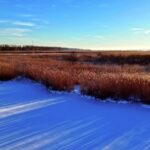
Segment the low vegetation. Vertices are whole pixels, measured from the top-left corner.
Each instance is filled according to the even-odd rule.
[[[5,80],[12,79],[18,76],[24,76],[34,80],[42,83],[48,87],[55,90],[66,91],[72,91],[75,85],[80,85],[82,94],[90,95],[102,100],[109,98],[116,100],[140,101],[147,104],[150,104],[150,52],[113,52],[91,52],[87,51],[83,52],[67,51],[60,52],[56,51],[44,53],[40,52],[40,53],[34,51],[30,54],[25,52],[12,53],[12,51],[8,53],[9,48],[6,52],[3,48],[3,53],[1,50],[0,59],[0,79]]]

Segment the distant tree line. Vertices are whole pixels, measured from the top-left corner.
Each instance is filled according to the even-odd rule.
[[[69,50],[73,50],[71,51],[76,50],[78,49],[63,48],[61,47],[55,47],[41,46],[31,46],[33,45],[25,46],[21,46],[7,45],[0,45],[0,51],[2,52],[13,51],[11,52],[16,51],[20,51],[18,52],[23,51],[27,51],[28,52],[33,51],[31,52],[36,51],[56,51]]]

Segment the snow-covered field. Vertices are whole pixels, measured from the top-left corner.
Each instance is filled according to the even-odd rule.
[[[146,107],[141,104],[122,104],[107,102],[98,102],[88,97],[81,96],[77,90],[71,93],[65,93],[51,92],[47,90],[43,86],[38,83],[23,79],[21,80],[15,80],[0,83],[0,150],[37,150],[35,149],[44,150],[115,150],[150,150],[150,108]]]

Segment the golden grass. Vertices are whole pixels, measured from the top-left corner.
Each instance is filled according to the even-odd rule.
[[[71,91],[77,83],[81,86],[81,92],[84,94],[90,95],[101,99],[112,98],[116,100],[127,99],[125,100],[133,101],[140,100],[144,103],[150,103],[150,75],[149,66],[141,66],[137,64],[135,65],[126,65],[102,64],[96,65],[92,64],[82,63],[76,60],[69,62],[71,61],[60,60],[52,58],[48,55],[42,54],[40,55],[35,53],[31,55],[23,55],[19,54],[11,55],[0,55],[0,79],[5,80],[11,79],[19,75],[22,75],[34,80],[41,82],[48,87],[57,90]],[[70,57],[74,57],[74,53],[73,55]]]

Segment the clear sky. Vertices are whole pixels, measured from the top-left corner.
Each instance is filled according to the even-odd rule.
[[[0,0],[0,44],[11,44],[32,45],[30,44],[39,45],[58,46],[67,47],[81,48],[96,49],[146,49],[150,48],[150,0]]]

